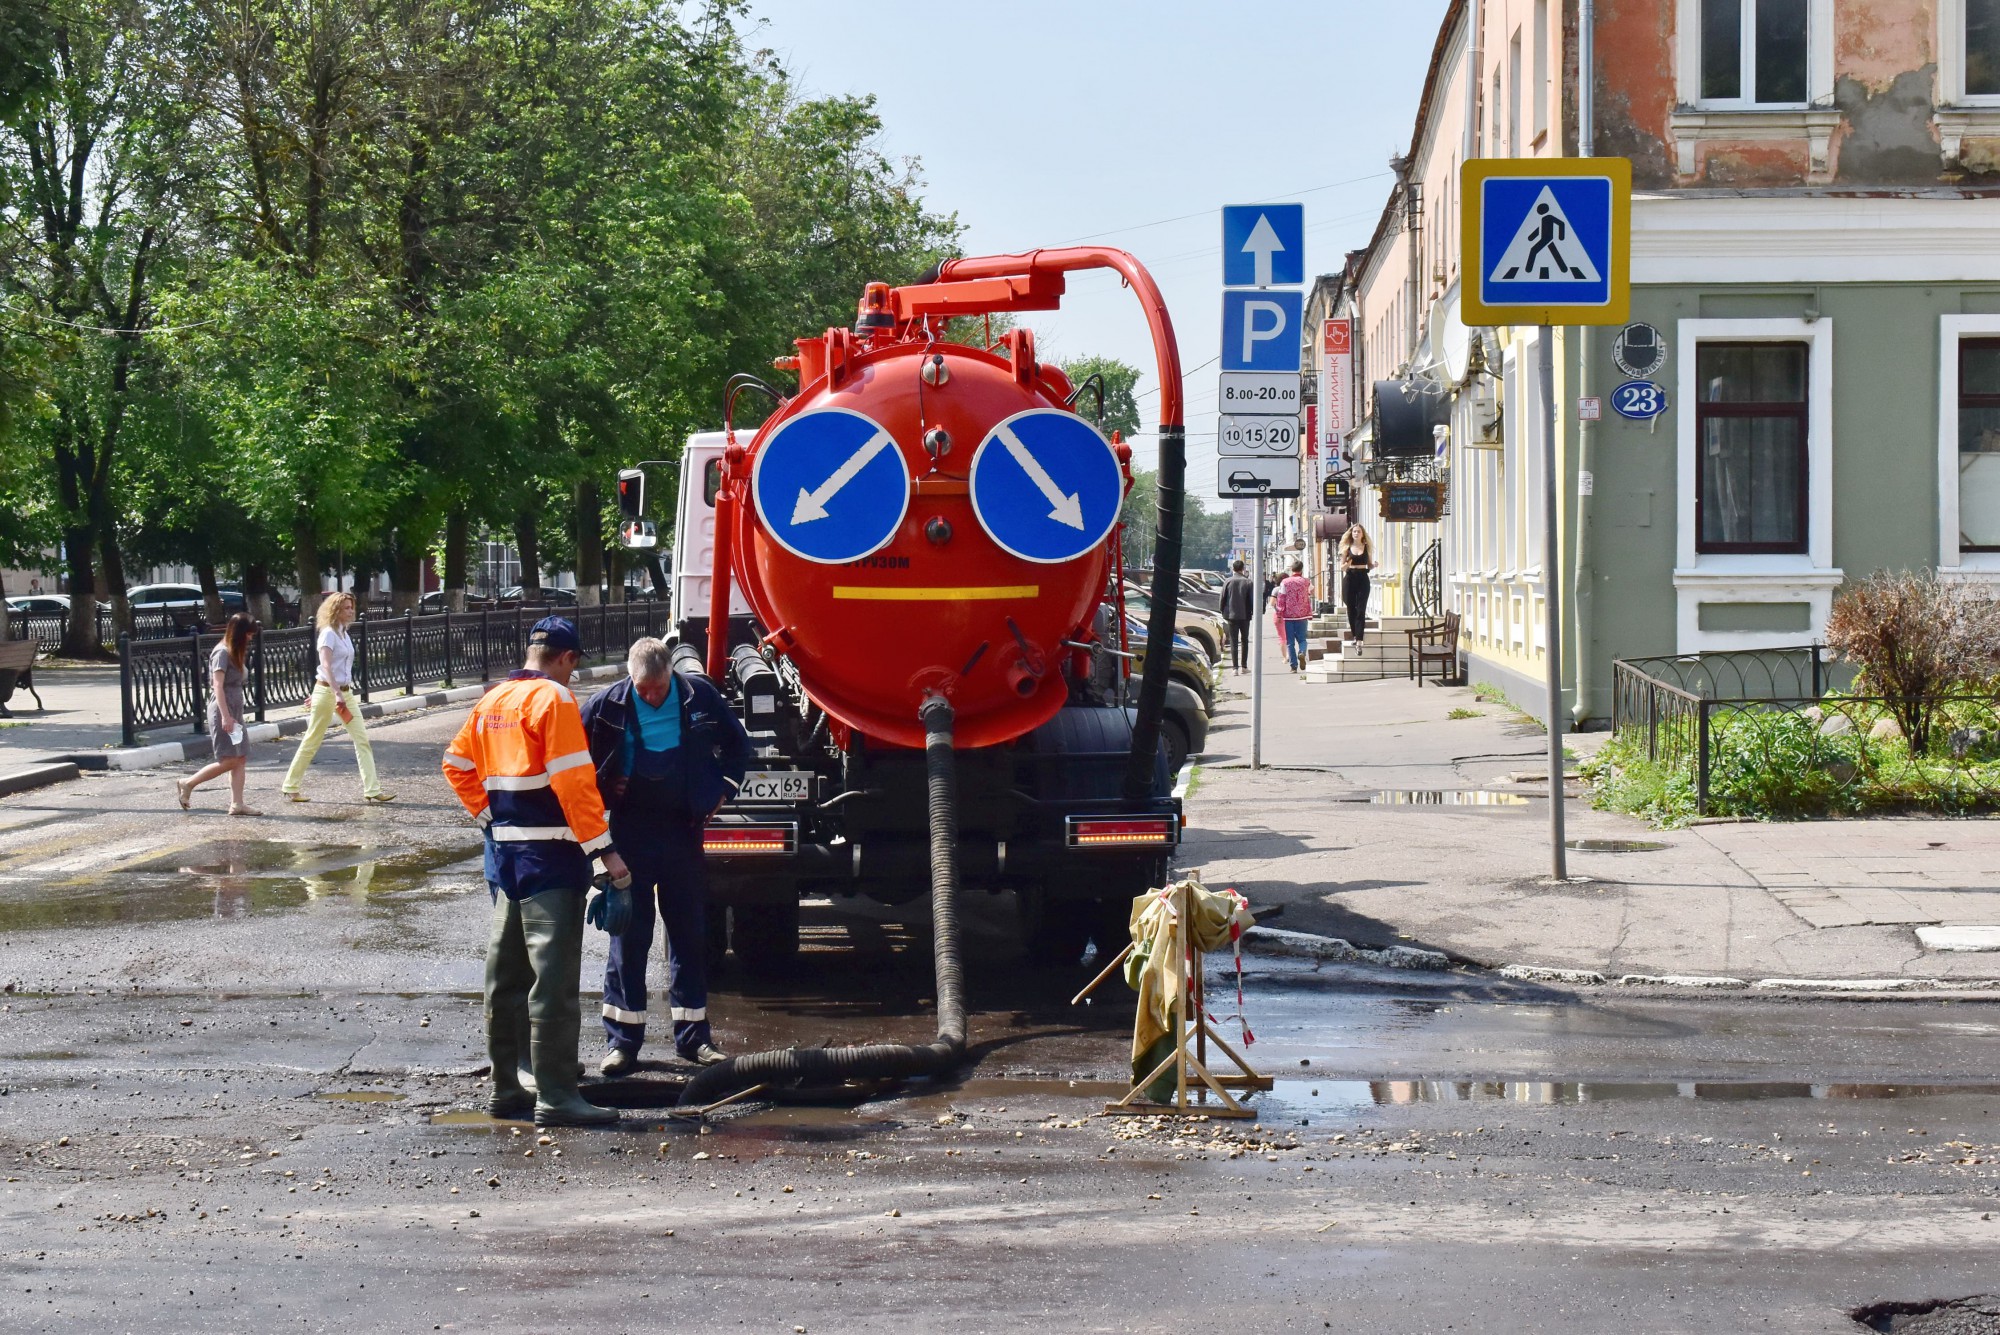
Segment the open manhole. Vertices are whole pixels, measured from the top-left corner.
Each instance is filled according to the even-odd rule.
[[[1980,1295],[1964,1298],[1875,1303],[1848,1313],[1859,1325],[1869,1330],[1907,1335],[1991,1335],[2000,1329],[2000,1295]]]
[[[1660,841],[1586,838],[1566,841],[1565,848],[1577,851],[1619,854],[1658,851],[1668,848],[1668,844]]]

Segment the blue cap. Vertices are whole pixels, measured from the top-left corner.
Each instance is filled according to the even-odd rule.
[[[531,646],[544,648],[556,652],[571,652],[582,654],[583,647],[578,629],[569,619],[552,615],[539,620],[531,629],[528,640]]]

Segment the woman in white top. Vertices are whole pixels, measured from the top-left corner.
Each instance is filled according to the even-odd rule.
[[[352,594],[340,591],[325,598],[316,615],[318,668],[310,703],[309,723],[280,790],[294,803],[308,800],[301,790],[302,781],[336,715],[353,743],[366,802],[386,803],[394,799],[380,787],[371,747],[352,686],[354,647],[346,627],[357,618]]]

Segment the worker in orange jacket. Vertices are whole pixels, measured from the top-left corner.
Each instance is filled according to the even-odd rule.
[[[586,921],[616,935],[630,916],[630,875],[613,842],[570,680],[581,659],[582,643],[576,627],[566,619],[548,616],[531,628],[525,666],[488,692],[476,705],[444,755],[443,772],[469,813],[485,828],[488,872],[495,908],[486,962],[485,1016],[493,1092],[488,1109],[497,1117],[517,1117],[531,1111],[537,1125],[598,1125],[617,1121],[618,1112],[589,1103],[578,1094],[581,948]],[[592,889],[591,857],[600,861],[609,882]],[[532,1092],[521,1079],[524,1039],[532,1075]]]

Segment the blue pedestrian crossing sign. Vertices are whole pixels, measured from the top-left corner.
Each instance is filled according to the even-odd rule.
[[[1303,293],[1297,289],[1259,290],[1225,289],[1223,296],[1223,320],[1221,366],[1223,371],[1260,371],[1299,372],[1302,363],[1301,320]]]
[[[1303,204],[1284,204],[1227,206],[1222,209],[1223,286],[1230,287],[1301,286],[1304,279],[1303,230]]]
[[[893,437],[871,418],[849,409],[821,408],[801,414],[780,426],[758,450],[752,474],[752,495],[759,519],[775,541],[794,554],[816,563],[838,564],[857,560],[878,550],[893,539],[908,509],[912,488],[910,471]]]
[[[1463,166],[1462,269],[1466,276],[1463,320],[1468,324],[1623,324],[1629,312],[1630,162],[1622,158],[1590,159],[1495,159],[1467,161]]]
[[[1095,428],[1072,413],[1055,409],[1032,409],[1011,416],[994,427],[975,452],[969,474],[970,498],[981,526],[1000,547],[1023,560],[1046,564],[1072,560],[1100,547],[1118,520],[1124,494],[1124,475],[1110,444]]]

